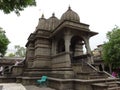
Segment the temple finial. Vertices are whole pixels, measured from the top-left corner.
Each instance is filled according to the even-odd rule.
[[[71,8],[69,4],[68,10],[71,10]]]
[[[55,17],[55,13],[53,11],[52,16],[53,17]]]
[[[44,14],[42,14],[41,18],[44,18]]]

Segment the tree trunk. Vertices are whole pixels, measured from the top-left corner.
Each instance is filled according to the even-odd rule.
[[[109,72],[112,73],[112,67],[110,63],[109,66]]]

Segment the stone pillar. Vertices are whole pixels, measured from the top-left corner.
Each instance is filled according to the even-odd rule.
[[[65,51],[66,53],[70,53],[70,41],[71,37],[69,33],[67,31],[64,35],[65,43]],[[70,54],[66,54],[65,61],[69,61],[68,65],[69,64],[71,67],[71,63]]]
[[[88,59],[88,63],[93,64],[94,63],[93,58],[92,56],[90,47],[89,42],[89,38],[88,38],[86,39],[85,40],[85,45],[87,52],[88,55],[89,53]]]
[[[58,42],[54,41],[54,48],[53,46],[54,50],[54,55],[56,55],[57,51],[57,43]]]
[[[65,52],[70,52],[70,41],[71,37],[70,33],[66,32],[64,35],[65,43]]]
[[[86,39],[85,42],[85,46],[88,54],[91,54],[91,48],[90,50],[89,40]]]
[[[70,41],[72,36],[69,32],[65,32],[64,34],[65,48],[65,53],[63,55],[63,59],[61,60],[65,60],[64,61],[63,65],[61,62],[61,66],[62,66],[60,70],[61,70],[63,71],[59,73],[63,74],[62,73],[64,74],[64,78],[73,78],[73,72],[71,66],[70,52]],[[63,69],[63,67],[64,67],[64,68]]]
[[[51,51],[51,55],[52,55],[56,54],[54,52],[55,50],[54,46],[55,48],[55,43],[53,38],[52,40],[52,46]]]
[[[83,54],[83,45],[82,41],[78,41],[78,42],[75,47],[75,56],[79,56]]]
[[[51,53],[52,57],[54,55],[56,55],[57,49],[56,51],[57,47],[57,43],[55,39],[56,38],[52,38],[52,42]]]

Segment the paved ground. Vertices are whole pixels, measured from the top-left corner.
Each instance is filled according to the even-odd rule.
[[[1,90],[26,90],[26,89],[22,84],[16,83],[1,83],[0,86],[1,86]]]
[[[47,87],[40,87],[33,85],[23,86],[22,84],[18,83],[1,83],[0,86],[0,90],[54,90],[56,89],[52,89]]]
[[[29,85],[31,86],[25,86],[26,90],[54,90],[56,89],[52,89],[47,87],[40,87],[33,85]]]

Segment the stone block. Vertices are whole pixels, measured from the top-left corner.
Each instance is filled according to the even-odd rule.
[[[49,68],[51,65],[51,61],[39,60],[37,60],[33,62],[33,66],[31,67],[36,68]]]
[[[17,76],[22,75],[23,71],[23,67],[21,66],[13,66],[12,71],[12,75]]]

